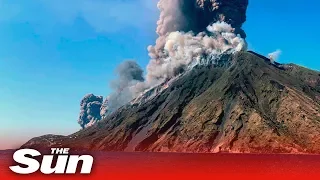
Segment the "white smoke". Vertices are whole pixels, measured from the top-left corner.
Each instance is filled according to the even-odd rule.
[[[246,50],[246,42],[238,35],[234,34],[234,29],[228,24],[224,22],[217,22],[207,27],[207,32],[203,32],[196,35],[191,32],[186,33],[177,31],[168,34],[165,39],[165,43],[161,58],[155,58],[158,57],[155,53],[155,47],[151,46],[148,47],[150,57],[152,58],[147,68],[147,76],[146,80],[152,84],[156,82],[160,83],[177,75],[177,71],[179,72],[184,71],[195,65],[213,63],[214,58],[228,51],[233,52],[244,50]]]
[[[282,51],[278,49],[279,50],[277,50],[274,52],[268,54],[268,56],[272,63],[278,62],[277,61],[278,59],[282,53]]]

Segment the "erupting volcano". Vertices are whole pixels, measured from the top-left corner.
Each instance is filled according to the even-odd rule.
[[[95,100],[101,97],[90,94],[84,97],[81,104],[81,113],[78,123],[84,128],[90,126],[135,98],[143,96],[147,92],[163,83],[170,81],[199,65],[217,64],[224,59],[220,57],[240,51],[245,51],[247,47],[245,40],[246,35],[241,28],[246,19],[246,9],[248,5],[248,0],[221,1],[203,0],[159,0],[158,7],[160,11],[160,18],[157,23],[157,29],[156,31],[159,36],[154,46],[149,45],[148,50],[151,59],[146,69],[147,70],[146,77],[143,77],[143,71],[135,61],[125,61],[115,70],[119,78],[110,83],[114,91],[106,99],[103,104]],[[97,107],[101,109],[100,113],[90,113],[96,111]],[[100,105],[91,107],[92,103]],[[90,103],[89,107],[84,105]]]
[[[154,46],[148,46],[150,59],[145,77],[142,69],[133,61],[126,61],[117,68],[118,79],[112,82],[113,92],[104,101],[102,96],[87,95],[81,102],[81,114],[78,122],[83,129],[69,136],[48,135],[35,138],[24,144],[24,148],[68,147],[81,150],[127,151],[188,152],[275,153],[320,153],[320,73],[292,64],[280,64],[275,61],[279,52],[272,53],[267,58],[251,51],[247,53],[246,34],[241,28],[246,19],[246,9],[248,5],[248,0],[160,0],[158,6],[160,13],[157,30],[159,36]]]

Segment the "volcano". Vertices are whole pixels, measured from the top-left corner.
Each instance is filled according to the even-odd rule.
[[[150,60],[144,77],[143,70],[133,61],[123,63],[117,70],[118,78],[114,84],[114,91],[104,102],[102,96],[87,95],[81,102],[81,113],[78,121],[83,129],[69,136],[48,135],[32,139],[21,147],[39,149],[53,147],[67,147],[80,150],[125,151],[180,152],[206,152],[210,153],[219,152],[242,153],[320,153],[320,73],[292,64],[279,64],[272,55],[269,59],[254,52],[247,51],[246,34],[242,28],[242,24],[246,21],[246,12],[249,0],[159,0],[158,6],[160,13],[156,31],[159,36],[154,46],[148,46]]]
[[[320,73],[294,64],[278,64],[267,58],[256,53],[242,51],[220,57],[221,61],[216,64],[200,65],[174,79],[169,83],[164,83],[156,87],[130,103],[122,107],[94,125],[67,136],[47,135],[31,139],[21,148],[32,148],[67,147],[80,150],[129,151],[176,152],[205,152],[212,153],[219,152],[242,153],[320,153]],[[150,93],[155,90],[158,93]]]

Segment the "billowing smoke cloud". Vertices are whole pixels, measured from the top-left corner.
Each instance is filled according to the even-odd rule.
[[[207,32],[202,32],[196,35],[192,32],[185,33],[177,31],[170,33],[166,36],[164,48],[162,52],[161,58],[157,58],[155,47],[150,46],[148,48],[150,56],[154,58],[150,62],[147,68],[148,71],[147,76],[147,82],[151,85],[162,82],[175,76],[179,73],[183,72],[198,64],[202,64],[215,63],[215,60],[218,60],[219,55],[229,51],[230,52],[245,50],[247,46],[244,39],[234,33],[234,29],[228,24],[224,22],[217,22],[207,27]]]
[[[160,13],[160,17],[157,23],[157,33],[159,36],[156,42],[155,46],[148,46],[149,55],[151,59],[147,69],[146,83],[145,87],[153,86],[162,82],[166,79],[175,76],[176,74],[189,68],[191,64],[195,64],[212,59],[220,54],[225,52],[233,47],[237,51],[246,49],[246,44],[243,38],[246,36],[244,32],[241,28],[246,19],[246,9],[248,4],[248,0],[160,0],[158,6]]]
[[[124,62],[117,67],[116,72],[118,78],[112,82],[111,83],[111,87],[114,91],[113,92],[107,99],[104,103],[103,107],[107,107],[107,111],[106,109],[104,109],[105,113],[108,111],[112,111],[118,108],[127,103],[134,98],[135,94],[136,94],[134,86],[138,83],[144,81],[143,72],[143,71],[139,65],[134,61],[129,60]]]
[[[81,100],[80,107],[80,113],[79,117],[78,122],[83,129],[92,125],[101,119],[100,112],[101,107],[103,102],[103,97],[101,96],[96,96],[92,94],[88,94]]]
[[[109,113],[126,104],[135,98],[140,99],[142,94],[147,90],[160,84],[166,82],[191,69],[196,65],[209,64],[214,64],[218,62],[221,55],[226,54],[230,54],[239,51],[246,50],[247,46],[244,38],[247,36],[241,28],[246,19],[246,9],[248,5],[248,0],[159,0],[158,7],[160,11],[160,17],[157,23],[157,27],[156,31],[159,36],[154,46],[149,46],[148,51],[151,59],[146,69],[147,71],[144,79],[142,69],[133,61],[126,61],[117,68],[118,79],[111,84],[113,92],[105,101],[101,107],[101,116],[104,117]]]
[[[106,116],[111,112],[117,109],[131,100],[136,96],[137,92],[136,92],[138,88],[136,88],[137,83],[144,82],[143,71],[139,65],[134,61],[125,61],[117,67],[116,72],[118,78],[110,83],[111,87],[114,91],[103,101],[103,96],[96,96],[92,94],[88,94],[81,100],[80,107],[80,113],[79,117],[78,122],[82,128],[85,128],[91,126]]]
[[[242,24],[246,21],[246,9],[248,5],[248,0],[159,0],[158,7],[160,11],[160,17],[157,23],[157,33],[159,37],[156,42],[155,48],[153,50],[151,58],[155,59],[162,57],[162,51],[166,41],[166,37],[169,33],[177,31],[187,32],[191,31],[196,34],[197,34],[206,30],[207,26],[219,21],[225,22],[231,25],[235,30],[235,34],[240,34],[244,39],[246,35],[241,28]]]
[[[274,52],[268,54],[268,56],[272,63],[277,62],[278,59],[282,53],[282,51],[278,49],[279,50],[277,50]]]

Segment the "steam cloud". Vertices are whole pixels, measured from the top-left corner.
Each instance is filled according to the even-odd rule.
[[[272,63],[276,62],[282,53],[282,51],[280,50],[275,50],[277,51],[268,54],[268,56]]]
[[[111,112],[126,104],[143,93],[147,90],[171,79],[191,69],[196,65],[209,64],[214,64],[218,62],[221,55],[226,53],[230,54],[239,51],[246,50],[247,46],[245,39],[246,35],[241,28],[246,19],[246,8],[248,4],[248,0],[160,0],[158,6],[160,13],[160,17],[157,23],[157,27],[156,31],[159,36],[154,46],[149,45],[148,50],[151,59],[146,69],[147,71],[144,79],[142,69],[133,61],[126,61],[117,68],[118,79],[112,82],[111,86],[114,91],[105,101],[101,107],[101,111],[100,115],[104,117]]]

